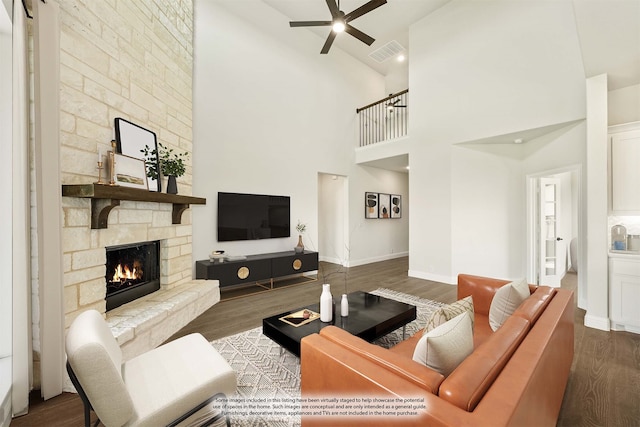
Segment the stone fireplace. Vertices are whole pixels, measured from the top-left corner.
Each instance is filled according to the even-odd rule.
[[[80,312],[89,309],[95,309],[104,314],[122,349],[126,360],[159,345],[219,300],[219,290],[217,281],[193,280],[191,208],[183,212],[181,224],[174,224],[172,218],[172,207],[171,203],[130,201],[124,200],[109,215],[107,229],[91,229],[91,200],[73,197],[62,197],[64,224],[63,228],[64,256],[65,307],[67,327]],[[114,276],[107,256],[110,251],[130,247],[137,248],[141,242],[152,242],[157,248],[159,290],[118,306],[111,307],[107,299],[107,281]]]
[[[114,138],[114,118],[121,117],[154,131],[165,146],[187,153],[186,173],[178,179],[179,195],[192,195],[192,172],[193,2],[153,0],[147,2],[90,2],[80,8],[72,1],[53,2],[47,12],[53,26],[51,48],[43,54],[34,46],[37,63],[50,64],[57,73],[48,73],[50,80],[41,79],[55,96],[46,97],[52,112],[45,121],[35,118],[36,131],[30,132],[32,145],[37,147],[34,136],[52,131],[58,135],[50,141],[59,143],[59,156],[49,163],[45,157],[41,162],[49,167],[43,171],[36,159],[31,162],[32,173],[39,169],[47,183],[60,180],[63,185],[90,185],[98,180],[97,159],[104,160]],[[47,253],[32,252],[32,264],[37,266],[40,259],[53,259],[57,270],[62,269],[62,277],[52,277],[34,268],[32,288],[33,324],[34,378],[40,378],[38,362],[40,352],[48,362],[42,365],[56,377],[52,367],[58,357],[56,348],[45,351],[41,336],[57,339],[60,331],[49,322],[44,330],[46,315],[57,316],[60,304],[59,286],[61,281],[65,329],[83,311],[94,309],[104,315],[127,360],[159,345],[219,300],[218,282],[193,280],[191,207],[181,213],[181,223],[174,223],[171,202],[122,199],[108,214],[107,228],[92,228],[92,199],[64,196],[58,202],[59,190],[36,192],[36,178],[32,184],[33,211],[62,204],[61,220],[56,225],[32,223],[32,241],[45,241],[51,234],[60,242],[59,248],[47,249]],[[153,241],[159,243],[158,278],[160,289],[108,310],[107,303],[107,248]],[[32,108],[37,112],[41,105],[39,99]]]

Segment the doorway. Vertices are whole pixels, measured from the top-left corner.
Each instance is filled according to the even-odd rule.
[[[582,259],[581,247],[583,222],[581,205],[581,180],[582,174],[580,165],[533,174],[527,176],[527,278],[530,283],[559,287],[561,279],[568,273],[578,275],[578,300],[580,301],[581,290],[579,273]]]
[[[348,177],[334,174],[318,173],[318,242],[319,260],[347,267],[349,266],[348,209],[349,205],[348,194]]]

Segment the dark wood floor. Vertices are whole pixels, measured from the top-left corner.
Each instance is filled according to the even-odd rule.
[[[584,327],[584,311],[577,308],[575,322],[575,355],[565,397],[557,426],[640,426],[640,335],[623,332],[605,332]],[[173,336],[170,340],[192,332],[201,332],[209,341],[260,326],[262,318],[282,312],[293,307],[308,305],[317,302],[321,291],[321,283],[330,282],[334,296],[344,293],[346,282],[347,292],[358,290],[370,291],[380,287],[388,288],[429,299],[449,303],[456,300],[456,286],[407,277],[408,265],[407,257],[346,269],[331,264],[321,263],[320,279],[302,285],[221,302],[215,305]],[[29,414],[12,420],[11,426],[83,426],[82,404],[76,394],[65,393],[43,403],[37,391],[32,394]],[[577,282],[575,274],[569,273],[563,281],[563,286],[574,290]]]

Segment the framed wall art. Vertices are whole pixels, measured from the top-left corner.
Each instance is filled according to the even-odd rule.
[[[379,193],[378,197],[379,199],[379,218],[381,218],[385,219],[390,218],[391,205],[390,204],[390,197],[392,197],[388,194],[383,193]]]
[[[114,154],[114,180],[116,184],[121,186],[148,190],[148,187],[145,164],[143,160],[136,158],[119,154]]]
[[[378,218],[378,193],[365,192],[365,218]]]
[[[143,153],[146,146],[157,152],[157,139],[155,133],[138,125],[121,118],[114,119],[117,148],[118,152],[123,155],[143,160],[144,163],[145,158]],[[148,177],[148,190],[161,192],[161,184],[157,177],[149,177],[150,166],[146,164],[146,174]],[[154,166],[156,172],[160,170],[158,163]]]
[[[397,218],[401,218],[402,216],[402,206],[401,201],[402,199],[401,195],[391,195],[391,217],[392,219]]]

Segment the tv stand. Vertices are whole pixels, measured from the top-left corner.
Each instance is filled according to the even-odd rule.
[[[318,253],[310,251],[299,253],[292,251],[252,255],[240,260],[231,260],[218,261],[204,260],[196,261],[196,279],[218,280],[220,284],[221,299],[228,299],[261,291],[266,291],[303,283],[314,279],[308,279],[301,281],[302,273],[318,270]],[[246,288],[248,284],[253,287],[252,291],[241,290],[240,288]]]

